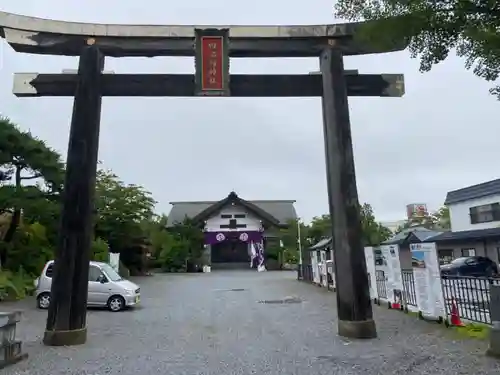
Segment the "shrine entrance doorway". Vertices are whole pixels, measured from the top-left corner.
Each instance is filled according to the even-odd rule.
[[[239,239],[233,238],[229,238],[224,241],[213,245],[211,245],[211,267],[213,270],[222,269],[250,269],[248,243],[240,241]]]

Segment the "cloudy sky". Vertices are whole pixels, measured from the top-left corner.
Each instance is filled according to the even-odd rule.
[[[296,199],[299,214],[306,219],[327,212],[327,201],[320,99],[146,98],[113,98],[104,100],[99,159],[127,182],[145,185],[159,202],[157,208],[158,212],[168,212],[170,200],[219,200],[233,190],[246,199]],[[405,73],[406,93],[405,98],[350,98],[350,105],[360,201],[371,203],[379,220],[404,219],[406,203],[425,203],[433,210],[443,203],[447,191],[499,177],[498,123],[500,104],[488,94],[489,85],[465,70],[460,59],[453,57],[424,76],[418,72],[418,63],[406,52],[346,59],[346,69],[358,69],[363,73]],[[331,0],[315,0],[291,2],[287,0],[256,0],[248,2],[185,0],[180,2],[153,0],[132,1],[114,0],[44,0],[24,0],[0,5],[0,10],[32,16],[82,22],[154,24],[305,24],[334,23]],[[0,45],[0,111],[65,155],[66,151],[72,102],[70,98],[17,99],[11,92],[13,72],[55,72],[78,66],[75,58],[15,54],[3,41]],[[193,58],[108,59],[105,67],[119,73],[194,73]],[[231,73],[304,73],[318,69],[317,59],[241,59],[231,61]]]

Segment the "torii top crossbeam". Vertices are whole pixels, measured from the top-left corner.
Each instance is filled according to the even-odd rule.
[[[303,25],[283,26],[275,25],[263,26],[241,25],[236,26],[224,25],[131,25],[83,23],[52,20],[0,12],[0,34],[16,51],[38,54],[44,54],[78,56],[86,40],[90,37],[95,38],[96,42],[107,56],[194,56],[193,42],[197,29],[228,30],[230,57],[300,57],[317,56],[334,38],[336,47],[340,47],[344,55],[357,55],[398,51],[404,49],[406,45],[394,45],[390,47],[382,47],[361,41],[357,36],[364,22],[320,25]]]

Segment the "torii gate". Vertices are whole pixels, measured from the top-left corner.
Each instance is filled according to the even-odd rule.
[[[354,23],[302,26],[200,26],[162,25],[154,26],[75,23],[28,17],[0,12],[0,33],[15,51],[36,54],[80,56],[78,74],[16,74],[14,78],[14,94],[21,97],[54,96],[74,96],[62,215],[50,306],[44,340],[47,345],[79,345],[86,341],[86,309],[88,261],[91,238],[96,169],[102,96],[278,96],[289,97],[322,96],[329,207],[333,228],[335,255],[339,335],[366,339],[376,337],[376,327],[373,321],[361,232],[347,96],[384,96],[399,97],[404,94],[403,76],[398,74],[363,75],[353,71],[344,71],[343,56],[390,52],[404,49],[406,45],[395,45],[390,48],[382,48],[362,42],[356,35],[364,23]],[[195,56],[196,75],[154,74],[103,74],[105,56]],[[229,75],[229,58],[248,57],[319,57],[321,74],[285,75]]]

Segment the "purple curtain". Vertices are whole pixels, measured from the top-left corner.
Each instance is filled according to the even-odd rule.
[[[248,231],[244,232],[240,231],[229,231],[227,232],[221,231],[219,232],[204,232],[204,243],[210,245],[219,243],[224,241],[227,239],[237,239],[241,241],[246,243],[251,242],[262,242],[262,232],[258,231]]]

